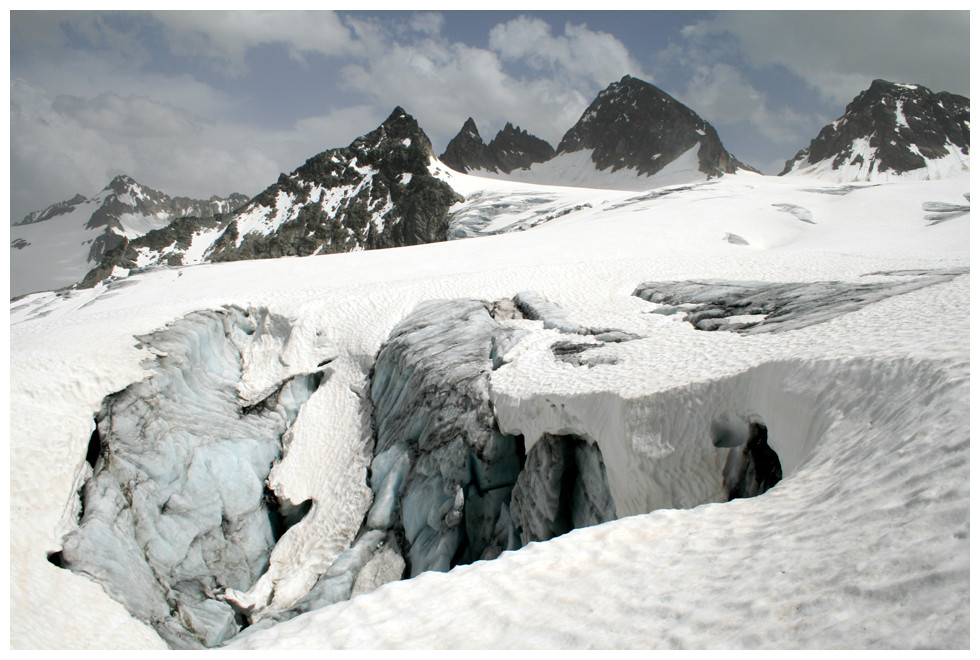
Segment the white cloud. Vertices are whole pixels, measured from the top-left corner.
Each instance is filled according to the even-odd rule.
[[[506,73],[496,54],[486,50],[427,38],[407,46],[395,44],[376,54],[368,61],[345,68],[344,79],[350,87],[368,95],[383,107],[402,106],[418,119],[433,141],[433,146],[438,154],[468,116],[473,116],[482,127],[485,139],[492,139],[491,129],[508,121],[518,124],[555,144],[565,130],[574,123],[587,104],[587,96],[552,79],[517,80]]]
[[[821,92],[826,100],[839,104],[846,104],[875,78],[922,84],[934,90],[969,94],[969,12],[875,11],[815,12],[789,11],[785,12],[721,12],[714,18],[689,27],[684,34],[689,38],[710,40],[726,32],[737,37],[742,51],[750,64],[758,68],[781,65],[804,79]]]
[[[539,71],[565,78],[584,80],[603,87],[627,74],[643,77],[642,69],[631,56],[624,44],[611,34],[591,30],[584,25],[566,24],[564,35],[551,35],[551,28],[544,20],[522,16],[496,26],[490,32],[489,47],[506,60],[522,62]]]
[[[730,65],[722,63],[697,66],[686,89],[678,96],[682,101],[715,126],[745,122],[751,125],[763,136],[774,143],[793,145],[810,140],[814,119],[785,107],[774,110],[770,109],[769,99],[755,88],[739,71]]]
[[[412,14],[408,21],[408,26],[414,31],[430,36],[437,36],[441,31],[445,22],[443,15],[437,12],[418,12]]]
[[[54,94],[62,94],[87,98],[107,93],[140,96],[178,107],[194,109],[195,113],[207,116],[220,116],[233,112],[237,104],[234,99],[187,74],[165,74],[142,71],[138,63],[131,61],[124,55],[112,52],[92,52],[75,50],[57,50],[47,56],[35,57],[11,67],[11,76],[28,80]]]
[[[155,17],[167,28],[166,32],[174,52],[211,58],[224,67],[226,72],[241,75],[245,73],[245,53],[249,48],[263,44],[281,44],[286,46],[291,57],[304,62],[304,53],[319,53],[325,55],[349,54],[358,48],[358,43],[333,11],[163,11],[155,13]]]
[[[474,116],[485,140],[491,139],[495,130],[509,121],[556,145],[567,129],[573,125],[596,93],[628,72],[642,77],[642,71],[619,40],[609,34],[593,31],[582,25],[566,25],[563,34],[552,35],[550,26],[540,19],[521,17],[495,26],[489,34],[489,50],[452,42],[430,31],[427,36],[400,43],[395,34],[373,21],[347,21],[363,45],[364,58],[344,68],[344,80],[350,88],[368,95],[386,108],[401,105],[420,120],[438,153],[461,126],[466,117]],[[510,65],[517,63],[529,67],[531,73],[519,76],[510,73]]]
[[[289,129],[271,132],[261,127],[204,118],[177,107],[133,95],[103,94],[93,97],[50,95],[39,87],[17,78],[11,81],[11,153],[11,219],[17,221],[29,212],[80,193],[89,197],[100,190],[114,176],[124,172],[143,184],[170,194],[204,198],[238,191],[252,196],[274,182],[281,170],[292,170],[313,155],[331,147],[346,145],[355,137],[372,129],[382,120],[366,106],[348,108],[334,114],[305,119]]]
[[[74,123],[82,129],[114,134],[121,140],[163,138],[200,134],[200,121],[188,112],[167,104],[156,102],[148,98],[133,95],[123,96],[111,93],[104,93],[92,99],[66,95],[57,96],[51,103],[51,108],[62,120]]]

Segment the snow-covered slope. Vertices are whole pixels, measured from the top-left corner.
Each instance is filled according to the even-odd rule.
[[[802,177],[738,176],[644,192],[536,186],[450,173],[431,166],[467,199],[452,209],[454,224],[475,238],[395,249],[155,270],[87,290],[31,295],[11,305],[11,645],[16,648],[161,648],[163,640],[85,576],[55,566],[72,564],[67,544],[78,526],[83,482],[113,461],[114,443],[100,438],[110,416],[114,425],[181,423],[145,407],[120,408],[128,387],[148,387],[181,352],[168,347],[200,313],[223,322],[195,332],[195,364],[214,373],[242,424],[293,377],[321,372],[323,380],[299,409],[266,480],[273,501],[311,507],[274,545],[264,574],[253,586],[203,585],[193,596],[228,631],[242,616],[253,622],[231,644],[237,648],[611,648],[969,647],[969,179],[840,186]],[[468,514],[488,511],[488,490],[472,495],[462,474],[435,475],[420,463],[405,472],[398,452],[375,455],[373,429],[402,425],[405,440],[422,442],[445,423],[458,424],[471,448],[490,460],[497,435],[520,439],[526,462],[514,490],[529,508],[516,516],[527,531],[548,491],[545,449],[575,442],[579,479],[605,481],[618,520],[583,528],[448,571],[393,581],[417,558],[448,556],[435,545],[410,553],[396,532],[475,536]],[[779,460],[782,479],[763,495],[728,502],[733,463],[761,427]],[[209,381],[191,371],[175,382],[197,420],[221,425],[219,406],[193,392]],[[250,505],[221,496],[210,535],[231,534]],[[201,455],[210,477],[188,470],[192,488],[241,474]],[[167,524],[208,518],[177,497],[160,514]],[[97,521],[103,508],[87,487],[82,521]],[[383,475],[404,475],[407,494],[397,523],[399,484]],[[603,490],[582,486],[601,514]],[[417,382],[399,369],[437,369]],[[410,488],[415,481],[448,486],[450,492]],[[487,543],[514,542],[487,528]],[[190,605],[173,599],[167,617]],[[261,409],[272,416],[283,394]]]
[[[473,175],[519,182],[589,188],[642,191],[666,186],[705,182],[709,177],[699,169],[698,148],[696,144],[668,163],[660,170],[653,174],[645,174],[632,167],[598,169],[595,165],[593,150],[586,149],[568,153],[562,153],[543,163],[536,163],[527,168],[516,169],[506,173],[481,170],[471,171]],[[754,173],[743,169],[738,175],[752,177]]]
[[[11,228],[11,296],[72,285],[81,280],[89,270],[99,264],[106,252],[119,245],[125,239],[134,239],[147,233],[167,226],[178,217],[209,218],[232,211],[248,199],[243,195],[234,194],[226,198],[213,197],[209,200],[198,200],[182,197],[173,197],[139,184],[130,177],[121,175],[116,177],[100,192],[91,198],[78,195],[71,199],[32,213]]]
[[[787,162],[782,174],[804,174],[838,182],[861,181],[885,181],[901,179],[933,179],[962,176],[969,173],[969,98],[945,92],[935,93],[920,85],[875,80],[868,89],[857,96],[847,107],[844,115],[822,129],[808,146]]]

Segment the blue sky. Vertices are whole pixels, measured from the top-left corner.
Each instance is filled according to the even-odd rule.
[[[503,11],[371,12],[15,12],[10,13],[11,217],[15,222],[31,211],[80,193],[90,197],[120,172],[167,193],[201,197],[238,191],[252,196],[320,151],[344,145],[376,127],[397,104],[416,116],[438,154],[470,115],[487,142],[508,120],[556,145],[599,91],[628,73],[665,89],[714,125],[729,152],[765,172],[773,174],[876,77],[969,96],[969,13],[965,11],[919,12]]]

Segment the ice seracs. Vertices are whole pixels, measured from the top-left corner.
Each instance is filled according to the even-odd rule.
[[[149,624],[175,648],[213,646],[234,636],[241,629],[235,609],[220,598],[226,589],[248,589],[268,567],[270,552],[283,531],[282,517],[296,523],[289,501],[280,506],[266,484],[271,468],[282,452],[283,436],[323,376],[317,373],[279,383],[273,393],[254,403],[239,397],[244,356],[252,337],[261,338],[263,325],[273,322],[267,311],[230,309],[192,314],[141,340],[157,356],[149,377],[104,400],[89,455],[95,472],[82,489],[78,528],[65,537],[58,564],[96,580],[137,618]]]

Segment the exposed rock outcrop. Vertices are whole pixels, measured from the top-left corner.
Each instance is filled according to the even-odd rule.
[[[921,85],[893,83],[878,79],[847,105],[844,115],[822,129],[809,145],[786,163],[781,175],[795,173],[814,174],[843,181],[873,181],[898,176],[913,176],[917,178],[940,178],[969,171],[970,103],[968,98],[945,92],[935,93]]]
[[[509,122],[500,130],[489,144],[484,143],[472,118],[468,118],[459,133],[450,142],[439,160],[459,172],[479,171],[507,173],[517,169],[526,169],[535,163],[544,162],[552,158],[555,153],[554,149],[545,141],[513,125]]]

